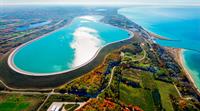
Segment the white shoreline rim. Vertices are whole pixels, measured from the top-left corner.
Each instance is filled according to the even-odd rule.
[[[123,30],[129,33],[131,35],[128,38],[113,42],[109,43],[105,45],[104,45],[98,49],[95,53],[95,54],[89,61],[84,63],[84,64],[77,66],[73,68],[62,71],[55,72],[49,73],[39,73],[29,72],[21,69],[17,67],[14,63],[14,57],[15,55],[19,50],[27,45],[31,44],[33,42],[43,38],[57,31],[69,26],[73,21],[73,20],[77,18],[82,17],[82,16],[78,16],[80,17],[75,17],[70,23],[58,29],[41,36],[25,43],[19,46],[12,51],[8,58],[7,62],[9,67],[14,71],[20,74],[32,76],[49,76],[54,75],[61,74],[73,71],[78,69],[88,64],[95,59],[101,50],[105,47],[112,44],[120,42],[127,40],[128,40],[134,37],[134,34],[130,31],[126,29],[120,28],[109,24],[103,23],[103,24],[111,26],[117,28],[121,30]],[[87,16],[87,15],[83,15],[83,16]],[[88,15],[88,16],[92,16],[90,15]],[[102,23],[101,21],[100,23]]]

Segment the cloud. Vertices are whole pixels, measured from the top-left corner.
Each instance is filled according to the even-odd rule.
[[[91,21],[97,21],[98,19],[94,16],[83,16],[79,17],[79,18]]]
[[[71,66],[72,67],[80,66],[81,65],[89,61],[102,46],[103,41],[100,39],[97,31],[93,29],[86,27],[81,27],[77,28],[73,34],[73,40],[71,44],[70,43],[71,48],[73,48],[75,52],[74,54],[74,58],[75,57],[73,62]]]

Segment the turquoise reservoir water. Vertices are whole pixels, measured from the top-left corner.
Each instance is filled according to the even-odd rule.
[[[171,39],[175,40],[176,41],[156,40],[156,42],[164,46],[167,46],[179,48],[184,48],[189,50],[183,52],[183,56],[184,62],[186,67],[189,71],[191,73],[196,85],[200,90],[200,52],[200,7],[175,7],[171,6],[171,7],[146,6],[145,7],[139,6],[141,7],[127,8],[123,8],[118,11],[120,15],[121,14],[140,25],[146,29],[152,32]]]
[[[98,22],[99,17],[93,16],[82,16],[84,17],[75,18],[70,25],[56,31],[42,38],[31,43],[26,45],[18,50],[14,56],[13,60],[16,67],[22,70],[33,73],[43,73],[45,74],[58,72],[68,70],[76,67],[82,65],[90,60],[101,47],[109,43],[118,41],[120,40],[129,38],[130,34],[126,31],[109,25]]]

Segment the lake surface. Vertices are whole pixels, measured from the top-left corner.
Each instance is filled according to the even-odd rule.
[[[69,70],[82,65],[88,62],[95,54],[100,48],[107,44],[121,40],[129,38],[130,36],[129,32],[97,21],[102,18],[98,16],[81,16],[83,17],[75,18],[72,23],[42,38],[31,43],[26,45],[18,50],[13,57],[13,61],[17,68],[24,71],[33,73],[37,74],[41,73],[46,74],[52,73]]]
[[[200,52],[200,7],[175,7],[171,6],[166,7],[152,6],[144,6],[146,7],[139,6],[141,7],[127,8],[123,8],[119,10],[118,9],[118,13],[123,15],[125,16],[136,23],[140,25],[149,31],[168,38],[175,40],[176,41],[156,40],[156,42],[163,46],[166,46],[178,48],[182,48],[187,49],[187,50],[183,52],[183,57],[185,65],[185,66],[191,74],[198,88],[200,89]]]
[[[50,21],[42,21],[44,22],[39,22],[30,24],[28,25],[20,26],[15,29],[18,31],[23,31],[35,28],[43,26],[48,24],[52,22]]]

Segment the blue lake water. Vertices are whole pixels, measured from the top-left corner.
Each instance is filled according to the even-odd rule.
[[[139,6],[137,7],[127,8],[123,8],[119,10],[118,9],[118,13],[123,15],[140,25],[149,31],[168,38],[175,40],[176,41],[156,40],[156,41],[159,45],[186,49],[188,50],[183,52],[183,57],[185,65],[185,66],[191,74],[198,88],[200,89],[200,52],[200,7],[175,7],[171,6],[166,7],[154,6]]]
[[[97,16],[82,16],[84,17],[75,18],[72,23],[50,34],[23,47],[18,50],[15,54],[13,60],[16,67],[20,69],[28,72],[37,73],[42,73],[46,74],[49,73],[53,73],[68,70],[84,64],[88,62],[95,54],[101,47],[109,43],[118,41],[120,40],[129,38],[130,34],[126,31],[97,21],[101,18]]]
[[[25,31],[26,30],[35,28],[43,26],[48,24],[52,22],[50,21],[45,21],[43,22],[33,23],[33,24],[22,26],[17,27],[17,29],[15,30],[21,31]]]

